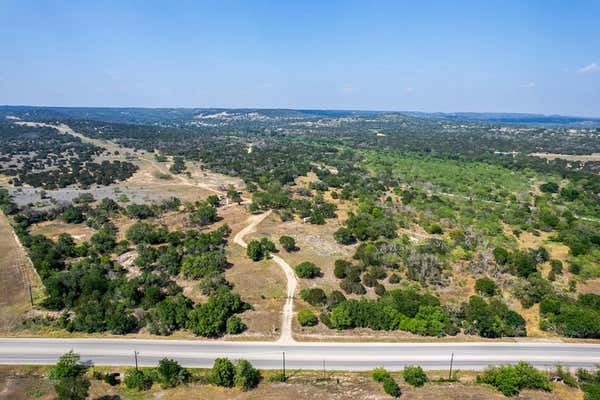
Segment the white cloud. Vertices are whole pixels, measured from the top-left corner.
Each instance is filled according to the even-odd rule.
[[[581,73],[591,73],[600,72],[600,64],[595,63],[591,63],[578,69],[578,72]]]
[[[527,82],[529,83],[521,84],[520,86],[521,88],[525,88],[530,89],[535,87],[535,83],[533,82]]]

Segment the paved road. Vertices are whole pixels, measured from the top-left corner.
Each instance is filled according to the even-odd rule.
[[[301,369],[322,369],[324,360],[326,370],[368,370],[380,365],[390,369],[402,369],[405,365],[416,364],[428,369],[448,369],[450,357],[454,352],[454,369],[481,369],[490,364],[514,363],[523,359],[542,369],[551,368],[557,363],[574,368],[582,367],[591,368],[600,362],[600,345],[592,344],[541,343],[341,343],[305,343],[283,344],[275,342],[210,342],[163,340],[105,339],[46,339],[0,338],[0,364],[50,364],[55,362],[60,355],[72,349],[81,355],[84,361],[88,360],[97,365],[134,365],[133,351],[138,351],[140,365],[152,366],[165,357],[174,358],[187,367],[210,367],[216,357],[242,358],[247,359],[261,369],[280,369],[284,351],[288,370]]]

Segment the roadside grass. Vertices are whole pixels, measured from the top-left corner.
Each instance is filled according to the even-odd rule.
[[[376,400],[391,398],[383,392],[381,385],[372,379],[369,372],[319,371],[308,371],[288,370],[288,379],[286,383],[270,382],[268,377],[278,374],[277,370],[261,371],[263,378],[257,388],[249,391],[242,391],[236,388],[222,388],[208,384],[209,369],[191,369],[195,382],[169,389],[163,389],[156,383],[150,390],[143,392],[128,389],[122,384],[111,386],[106,383],[91,378],[90,398],[141,400],[166,398],[176,400],[212,399],[217,400],[233,399],[238,400],[311,400],[315,399],[338,400],[351,398]],[[476,399],[507,399],[493,388],[475,383],[476,371],[459,371],[459,382],[435,382],[441,378],[447,378],[449,371],[426,371],[431,381],[422,387],[414,388],[403,381],[401,372],[393,371],[391,375],[400,385],[403,399],[422,400],[440,398],[453,400]],[[0,366],[0,392],[5,398],[16,399],[49,399],[55,397],[52,383],[47,377],[49,367],[25,366]],[[519,394],[520,399],[536,400],[547,399],[560,400],[583,399],[582,392],[578,389],[569,387],[560,383],[552,383],[553,391],[549,393],[529,390],[524,390]],[[101,372],[124,372],[124,367],[93,367]]]

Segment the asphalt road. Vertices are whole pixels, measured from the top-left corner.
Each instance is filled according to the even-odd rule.
[[[108,339],[48,339],[0,338],[0,364],[52,364],[65,352],[73,350],[81,355],[83,361],[90,361],[97,365],[134,365],[134,351],[138,351],[138,362],[144,366],[154,366],[164,357],[173,358],[188,367],[211,367],[216,357],[227,357],[231,359],[247,359],[260,369],[280,369],[284,351],[287,369],[322,369],[324,363],[327,370],[368,370],[378,366],[383,366],[389,369],[400,369],[407,365],[418,365],[428,369],[448,369],[451,356],[454,352],[454,369],[481,369],[489,365],[512,363],[523,360],[543,369],[554,367],[558,363],[573,368],[593,368],[600,362],[600,345],[593,344],[543,343],[337,343],[305,343],[283,344],[275,342],[214,342],[162,340]]]

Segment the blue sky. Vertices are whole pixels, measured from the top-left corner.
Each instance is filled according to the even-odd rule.
[[[318,108],[441,111],[478,111],[554,113],[600,117],[600,1],[592,1],[318,1],[170,1],[0,1],[0,104],[87,106],[162,106]]]

